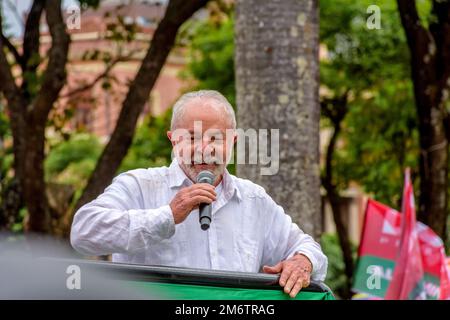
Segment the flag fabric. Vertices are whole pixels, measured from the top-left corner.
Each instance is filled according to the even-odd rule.
[[[393,275],[384,299],[395,300],[418,299],[426,299],[424,283],[424,274],[417,230],[416,229],[416,214],[415,209],[413,188],[410,178],[410,171],[406,168],[402,205],[403,218],[402,221],[402,229],[400,239],[399,249],[397,250],[396,261]]]
[[[445,250],[441,250],[441,258],[444,262],[441,264],[440,287],[440,292],[439,299],[442,300],[450,300],[450,258],[445,257]]]
[[[412,187],[408,174],[404,190],[403,214],[370,198],[367,203],[362,235],[358,253],[358,261],[355,272],[353,284],[353,290],[359,294],[363,294],[374,299],[450,299],[450,280],[449,271],[446,261],[444,246],[442,240],[425,224],[415,221],[415,216]],[[404,202],[409,199],[409,203]]]

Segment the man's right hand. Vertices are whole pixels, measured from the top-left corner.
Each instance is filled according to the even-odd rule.
[[[183,188],[178,192],[170,203],[170,207],[174,218],[175,224],[178,224],[184,221],[191,211],[199,207],[200,203],[205,203],[209,204],[216,200],[216,196],[215,187],[209,184],[205,183],[198,183],[191,186]]]

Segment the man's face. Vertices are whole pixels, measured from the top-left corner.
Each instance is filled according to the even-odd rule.
[[[232,148],[235,141],[235,134],[228,115],[225,111],[224,107],[214,100],[196,98],[186,103],[184,113],[179,120],[175,129],[168,132],[168,136],[171,141],[174,148],[174,152],[181,167],[186,174],[192,181],[196,181],[197,174],[204,170],[210,171],[218,178],[224,171],[231,155]]]

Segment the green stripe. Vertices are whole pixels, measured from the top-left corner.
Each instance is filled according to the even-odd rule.
[[[386,275],[386,271],[390,270],[392,276],[395,265],[394,261],[374,256],[364,255],[359,258],[355,272],[353,290],[359,293],[365,293],[375,297],[384,298],[385,294],[390,282],[386,277],[382,277],[380,283],[380,288],[378,289],[374,288],[370,289],[367,283],[371,274],[366,270],[371,264],[382,268],[384,275]],[[427,299],[438,299],[437,290],[434,289],[440,285],[440,279],[432,275],[425,272],[423,280],[427,289]],[[411,292],[410,296],[415,295],[418,291],[422,290],[420,286],[418,286]]]
[[[392,260],[385,259],[374,256],[366,255],[360,257],[357,264],[353,283],[353,290],[359,293],[365,293],[375,297],[384,298],[385,294],[390,282],[386,277],[387,272],[390,271],[391,276],[392,275],[395,264]],[[368,270],[369,266],[374,266],[381,267],[383,271],[383,274],[380,279],[380,287],[369,287],[370,284],[376,284],[372,275]]]
[[[432,274],[426,273],[425,272],[424,277],[425,286],[427,294],[427,299],[432,300],[437,300],[439,297],[439,291],[438,289],[440,285],[440,279]]]
[[[333,295],[329,292],[324,293],[310,292],[300,292],[295,299],[291,298],[281,290],[269,289],[252,289],[206,286],[181,284],[128,281],[127,283],[152,299],[183,300],[334,300]]]

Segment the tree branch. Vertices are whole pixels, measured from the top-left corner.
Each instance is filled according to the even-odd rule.
[[[23,73],[30,72],[35,72],[39,64],[39,60],[35,57],[40,55],[39,54],[40,32],[39,28],[42,14],[45,4],[45,0],[35,0],[32,5],[26,21],[23,44],[23,62],[21,65]],[[26,88],[25,80],[21,88]]]
[[[124,56],[121,56],[114,59],[108,64],[103,72],[98,75],[89,83],[81,86],[73,90],[62,95],[60,95],[60,98],[68,98],[80,93],[84,92],[86,90],[90,89],[95,86],[98,82],[109,75],[109,74],[117,63],[126,61],[130,59],[133,55],[134,53],[140,51],[137,49]]]
[[[25,119],[23,111],[24,105],[25,103],[18,87],[15,82],[15,80],[11,70],[11,67],[5,55],[3,48],[4,44],[3,41],[3,37],[0,37],[0,90],[5,95],[10,113],[10,117],[11,129],[14,141],[13,145],[14,151],[14,162],[15,176],[20,179],[23,168],[23,163],[24,157],[22,157],[24,150],[26,149],[23,137],[23,133],[26,127]],[[0,13],[0,33],[2,33],[2,18]]]
[[[424,57],[428,53],[429,45],[423,46],[424,42],[428,44],[433,40],[431,35],[422,25],[419,17],[416,5],[415,0],[397,0],[398,7],[402,24],[404,28],[411,54],[413,64],[417,64],[416,70],[420,70],[425,61]]]
[[[16,62],[20,65],[22,65],[23,61],[22,57],[17,50],[17,49],[3,33],[1,33],[1,37],[3,45],[7,48],[14,57]]]
[[[442,111],[447,115],[449,114],[445,108],[445,101],[441,100],[446,98],[443,94],[446,90],[450,90],[450,37],[450,0],[438,1],[434,0],[432,12],[435,18],[430,24],[429,29],[435,41],[437,60],[436,71],[439,83],[439,96],[438,98],[440,102]]]
[[[0,13],[0,32],[2,35],[0,38],[0,91],[3,92],[8,102],[9,107],[13,113],[15,104],[13,102],[19,94],[18,86],[16,86],[14,78],[11,71],[11,67],[4,53],[3,46],[6,46],[3,35],[2,29],[2,17]]]
[[[70,38],[66,31],[61,12],[61,1],[55,0],[47,0],[45,8],[47,21],[52,39],[52,45],[50,49],[49,61],[43,77],[41,88],[35,102],[33,112],[33,117],[41,123],[45,123],[49,113],[61,90],[65,83],[66,77],[66,71],[65,69],[67,61]]]

